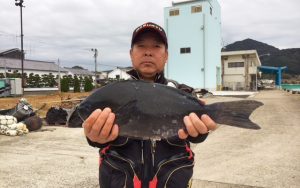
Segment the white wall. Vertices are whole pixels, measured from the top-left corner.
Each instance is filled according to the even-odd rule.
[[[126,80],[130,78],[130,75],[129,75],[124,71],[118,68],[112,71],[113,72],[108,73],[108,78],[114,79],[118,78],[116,77],[119,76],[119,79],[123,79]]]

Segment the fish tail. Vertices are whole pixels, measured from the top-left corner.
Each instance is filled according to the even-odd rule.
[[[257,101],[251,100],[239,100],[241,101],[223,102],[215,103],[207,106],[208,108],[208,114],[215,122],[220,124],[224,124],[237,127],[249,129],[260,129],[260,126],[250,120],[249,118],[252,112],[257,108],[263,105],[263,103]]]

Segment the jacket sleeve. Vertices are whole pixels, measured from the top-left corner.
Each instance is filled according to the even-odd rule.
[[[204,141],[205,141],[206,137],[207,139],[208,133],[204,134],[200,134],[199,136],[195,137],[188,136],[187,140],[193,143],[200,143]]]
[[[103,148],[109,145],[109,143],[101,144],[96,142],[92,142],[89,138],[86,137],[87,141],[90,146],[99,148]]]

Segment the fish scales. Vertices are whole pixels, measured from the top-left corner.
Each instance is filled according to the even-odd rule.
[[[250,114],[263,103],[252,100],[245,100],[230,102],[215,103],[210,105],[202,105],[197,98],[181,90],[157,83],[152,83],[139,80],[128,80],[115,82],[98,89],[85,99],[76,109],[83,122],[96,109],[103,109],[109,106],[116,115],[115,123],[119,125],[120,129],[119,135],[129,137],[140,139],[158,139],[165,138],[177,135],[180,128],[184,128],[183,117],[194,111],[199,117],[203,114],[208,114],[216,123],[251,129],[259,129],[259,126],[249,120]]]

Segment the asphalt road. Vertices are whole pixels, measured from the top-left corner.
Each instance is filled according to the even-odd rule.
[[[218,187],[222,188],[233,187],[247,187],[251,186],[258,187],[300,187],[300,95],[288,93],[283,91],[273,90],[269,91],[263,91],[250,98],[264,103],[265,104],[253,112],[250,119],[261,126],[261,130],[251,130],[243,129],[222,125],[216,131],[209,135],[208,139],[203,143],[195,146],[194,150],[196,154],[196,165],[194,175],[194,187]],[[217,97],[207,100],[211,102],[217,101],[221,99]],[[234,98],[223,98],[221,100],[231,100]]]
[[[194,170],[193,187],[224,188],[273,187],[300,187],[300,95],[287,93],[283,91],[274,90],[261,92],[250,98],[263,102],[264,106],[260,107],[251,115],[251,119],[261,126],[261,130],[248,130],[222,125],[215,131],[211,133],[204,143],[193,145],[193,149],[196,154],[196,165]],[[16,137],[11,137],[0,135],[0,187],[25,188],[29,187],[48,188],[98,187],[98,156],[97,149],[88,146],[81,128],[45,127],[46,131],[30,133],[24,136]],[[243,99],[224,97],[214,97],[206,99],[208,103],[219,101],[239,100]]]

